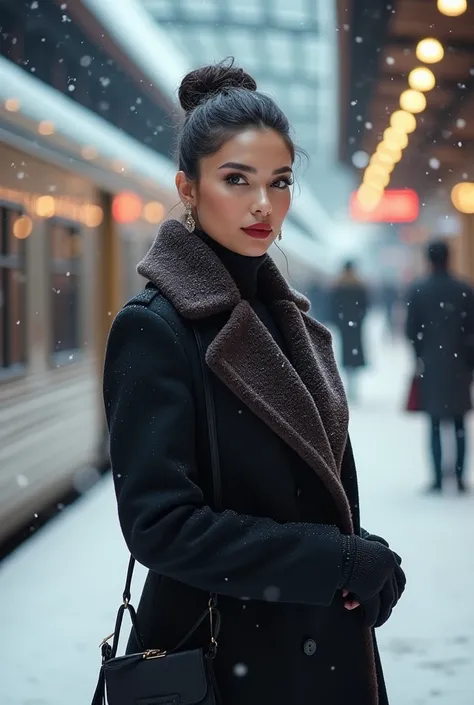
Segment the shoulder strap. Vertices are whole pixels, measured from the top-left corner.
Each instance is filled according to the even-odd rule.
[[[199,355],[204,390],[211,462],[213,497],[213,509],[220,512],[222,505],[220,465],[218,448],[215,407],[208,367],[206,362],[203,341],[197,328],[193,325],[193,331]],[[115,657],[117,652],[123,615],[128,609],[132,622],[132,626],[141,648],[144,648],[139,632],[135,610],[130,604],[131,596],[131,586],[135,564],[134,556],[130,556],[123,596],[123,601],[118,613],[114,633],[109,638],[113,637],[112,647],[104,651],[105,641],[101,644],[104,660]],[[216,639],[220,623],[220,617],[217,611],[217,596],[214,592],[210,594],[209,608],[175,648],[178,649],[191,635],[202,622],[205,615],[209,613],[211,621],[211,645],[217,645]],[[153,297],[148,289],[145,296],[141,299],[137,298],[128,303],[147,305],[158,314],[162,310],[160,304],[160,298],[157,292],[153,292]]]

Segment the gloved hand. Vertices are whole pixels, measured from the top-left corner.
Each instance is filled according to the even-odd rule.
[[[361,608],[363,612],[364,621],[368,626],[377,628],[383,625],[389,618],[393,610],[404,591],[406,583],[406,578],[404,572],[401,567],[402,559],[394,552],[393,552],[398,565],[394,572],[392,578],[386,581],[379,594],[361,604]],[[389,548],[389,544],[382,538],[378,536],[361,529],[361,536],[366,540],[376,541]]]
[[[344,535],[343,540],[344,563],[339,587],[347,591],[358,603],[363,603],[379,595],[386,583],[394,578],[399,567],[396,555],[387,545],[376,540],[368,540],[355,535]]]

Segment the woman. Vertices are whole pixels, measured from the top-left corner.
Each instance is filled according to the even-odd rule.
[[[333,357],[329,332],[307,316],[308,302],[288,287],[266,251],[279,236],[291,202],[292,170],[295,152],[287,120],[272,100],[256,91],[255,81],[240,69],[223,64],[196,70],[184,78],[178,94],[186,115],[179,135],[177,189],[186,210],[185,227],[175,220],[165,223],[138,270],[151,284],[117,315],[110,335],[105,368],[104,394],[111,439],[111,455],[122,530],[132,554],[149,569],[137,616],[144,648],[170,649],[180,641],[206,607],[210,591],[217,593],[222,622],[214,670],[224,705],[305,705],[312,700],[330,705],[381,705],[387,702],[372,626],[384,623],[405,586],[399,559],[382,539],[360,532],[355,466],[347,433],[347,406]],[[201,371],[192,325],[196,325],[205,345],[216,411],[224,512],[215,512],[209,505],[209,453]],[[203,624],[185,647],[207,646],[209,625]],[[140,650],[131,636],[128,652]]]
[[[362,333],[364,320],[367,312],[368,300],[366,287],[355,271],[353,261],[349,261],[344,265],[343,270],[334,287],[332,294],[332,319],[335,325],[339,330],[342,348],[342,365],[345,371],[348,399],[355,402],[357,396],[356,391],[356,370],[366,365],[365,358]]]

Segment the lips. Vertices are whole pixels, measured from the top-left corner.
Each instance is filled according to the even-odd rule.
[[[272,231],[272,227],[266,223],[259,223],[252,226],[246,228],[242,228],[243,231],[250,236],[255,238],[264,239],[269,237]]]

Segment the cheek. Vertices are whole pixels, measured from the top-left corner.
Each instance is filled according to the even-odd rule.
[[[272,204],[274,215],[276,215],[279,219],[283,220],[285,217],[291,205],[291,193],[289,189],[284,189],[286,190],[278,191],[276,196],[273,200],[273,204]]]
[[[203,183],[200,192],[200,198],[201,206],[207,212],[211,211],[214,215],[223,217],[228,216],[235,211],[242,208],[242,199],[237,198],[236,195],[228,185],[224,182],[213,182],[211,183]]]

